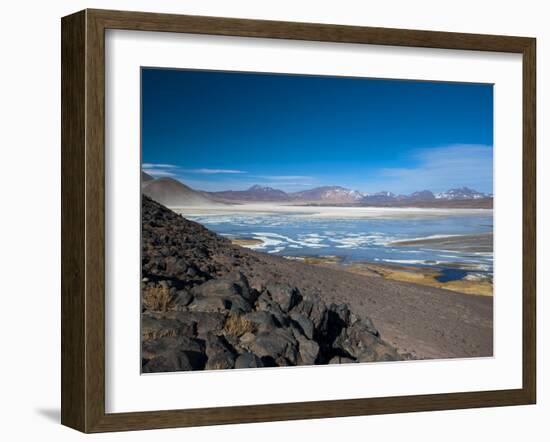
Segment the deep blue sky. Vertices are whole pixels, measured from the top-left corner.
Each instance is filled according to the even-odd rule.
[[[142,73],[142,151],[143,169],[156,176],[172,176],[193,187],[205,190],[245,189],[254,184],[267,185],[289,191],[302,190],[322,185],[339,185],[367,192],[386,190],[403,193],[426,189],[438,192],[463,185],[492,193],[493,97],[492,85],[334,77],[285,75],[143,68]]]

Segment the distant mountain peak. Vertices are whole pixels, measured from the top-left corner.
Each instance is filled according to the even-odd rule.
[[[284,192],[282,191],[268,186],[264,186],[257,184],[254,185],[247,189],[247,191],[252,191],[252,192],[257,191],[268,192],[273,191],[280,192]]]
[[[480,192],[470,188],[466,186],[462,186],[464,187],[452,188],[445,192],[436,193],[435,196],[436,199],[454,200],[473,199],[478,199],[491,197],[491,195]]]
[[[381,196],[392,197],[396,195],[392,192],[384,190],[377,192],[372,195],[377,195]]]
[[[328,202],[340,204],[351,203],[357,203],[365,196],[361,192],[339,186],[323,186],[303,191],[295,192],[291,194],[292,198],[297,201]]]
[[[416,200],[432,200],[436,198],[434,194],[434,193],[429,190],[421,190],[423,191],[418,191],[414,192],[409,195],[409,198],[412,198]]]

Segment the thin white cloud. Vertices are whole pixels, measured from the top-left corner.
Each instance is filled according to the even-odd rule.
[[[314,180],[314,178],[310,176],[294,175],[259,175],[258,178],[259,178],[276,181],[310,181]]]
[[[481,191],[492,192],[493,174],[493,150],[491,146],[481,145],[452,145],[443,147],[418,150],[412,158],[419,164],[417,166],[408,168],[390,168],[382,169],[376,178],[370,182],[370,186],[382,187],[397,192],[407,192],[413,190],[428,189],[434,191],[444,191],[450,188],[466,186]]]
[[[142,170],[146,173],[156,178],[161,177],[173,177],[177,176],[177,174],[170,171],[156,168],[143,168]]]
[[[178,177],[184,174],[216,175],[217,174],[227,174],[231,175],[238,174],[246,174],[246,172],[241,170],[231,169],[195,168],[197,169],[184,169],[174,164],[160,163],[142,163],[142,170],[155,177]]]
[[[182,172],[190,173],[203,174],[243,174],[247,173],[246,171],[231,169],[217,169],[203,168],[199,168],[197,169],[182,169]]]
[[[171,164],[167,164],[149,163],[143,163],[142,166],[143,169],[148,169],[159,168],[163,169],[164,168],[174,169],[178,167],[178,166]]]

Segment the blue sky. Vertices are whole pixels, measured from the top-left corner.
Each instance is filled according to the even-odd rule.
[[[243,190],[257,183],[289,191],[297,191],[324,185],[338,185],[366,192],[386,190],[401,194],[427,189],[435,192],[461,186],[492,193],[493,130],[493,85],[332,77],[285,75],[143,68],[142,76],[142,168],[156,177],[170,176],[200,190]]]

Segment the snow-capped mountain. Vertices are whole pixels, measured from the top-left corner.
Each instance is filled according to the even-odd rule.
[[[475,199],[488,198],[492,197],[492,194],[487,194],[471,189],[467,187],[457,188],[451,189],[445,192],[438,193],[434,194],[436,199],[449,200],[466,200]]]
[[[356,203],[362,200],[365,195],[358,191],[345,188],[338,186],[325,186],[289,194],[289,195],[292,200],[299,201],[328,202],[343,204],[341,203]]]
[[[371,193],[365,194],[361,201],[363,203],[384,203],[397,200],[397,196],[393,193],[388,191],[379,191],[381,192]]]

